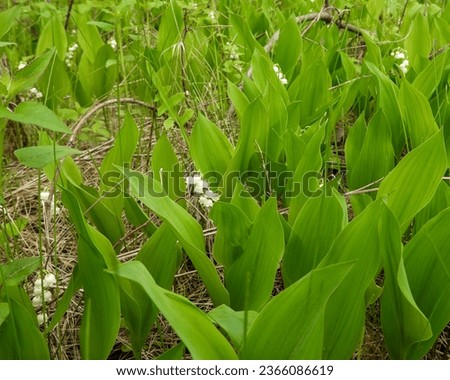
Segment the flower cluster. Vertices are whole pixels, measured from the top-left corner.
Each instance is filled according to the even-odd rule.
[[[45,304],[51,302],[52,298],[52,294],[51,289],[55,287],[56,283],[56,277],[52,274],[48,274],[43,278],[39,277],[35,282],[34,285],[32,303],[35,308],[41,308]],[[48,319],[48,315],[43,311],[39,313],[38,312],[37,317],[38,322],[41,326]]]
[[[50,202],[50,210],[52,211],[52,215],[54,211],[57,214],[59,214],[61,210],[60,207],[56,206],[55,205],[54,195],[51,200],[49,200],[50,196],[50,194],[48,191],[44,191],[40,193],[40,198],[43,208],[45,208],[47,202]]]
[[[193,193],[199,197],[199,204],[206,209],[212,208],[214,202],[219,201],[220,195],[208,189],[209,185],[207,181],[203,180],[200,175],[195,175],[191,177],[191,176],[185,178],[186,184],[188,186],[193,186]]]
[[[275,64],[273,67],[274,72],[276,73],[278,78],[283,85],[287,85],[288,83],[287,79],[286,78],[282,72],[281,69],[278,64]]]
[[[400,48],[396,48],[398,49],[393,50],[390,55],[393,56],[396,61],[401,62],[398,65],[401,71],[405,74],[407,73],[409,65],[409,61],[407,57],[406,51]]]
[[[238,46],[228,41],[225,46],[224,50],[228,53],[229,59],[235,61],[240,59],[240,56],[241,54],[238,49]]]
[[[20,61],[18,66],[18,70],[20,70],[26,67],[27,65],[28,64],[24,61]]]
[[[33,87],[28,92],[28,98],[31,99],[39,99],[43,97],[42,91],[41,93],[37,88]]]
[[[76,52],[78,48],[79,47],[77,43],[73,43],[68,49],[68,53],[67,51],[65,62],[66,64],[69,68],[73,66],[73,59]]]
[[[111,37],[107,42],[115,51],[117,47],[117,43],[114,37]]]

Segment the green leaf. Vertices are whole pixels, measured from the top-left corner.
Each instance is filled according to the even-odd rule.
[[[78,264],[80,273],[81,285],[84,290],[84,296],[85,306],[81,323],[80,336],[80,343],[81,351],[83,359],[106,359],[115,343],[120,326],[120,296],[118,284],[113,276],[104,270],[118,266],[118,260],[115,254],[114,249],[108,239],[91,226],[86,223],[79,204],[74,194],[67,189],[63,189],[62,200],[65,206],[70,210],[71,218],[75,225],[78,235]]]
[[[47,52],[43,54],[35,59],[24,68],[18,71],[12,81],[9,89],[8,96],[10,99],[19,93],[27,90],[33,87],[41,76],[43,75],[48,66],[50,62],[54,57],[55,53],[55,49],[52,49]],[[37,117],[40,115],[35,115],[32,117]]]
[[[447,208],[426,224],[413,238],[406,246],[404,253],[405,269],[413,297],[420,309],[429,320],[433,334],[428,340],[416,343],[409,352],[408,359],[420,359],[428,352],[450,320],[450,279],[450,242],[448,238],[448,227],[450,223],[450,209]]]
[[[72,132],[61,120],[55,113],[41,103],[33,102],[21,102],[12,113],[6,108],[0,106],[0,118],[4,118],[25,124],[35,125],[55,132],[59,132],[67,134],[71,134]]]
[[[430,33],[427,20],[422,14],[422,12],[418,12],[414,20],[410,31],[405,40],[405,49],[407,50],[410,63],[416,72],[420,72],[421,68],[426,65],[428,56],[431,50],[431,42]]]
[[[30,275],[37,270],[40,264],[40,257],[21,257],[23,258],[18,258],[6,264],[2,265],[1,271],[2,275],[0,278],[0,286],[15,286],[19,284],[23,281]]]
[[[0,328],[7,318],[8,318],[9,314],[9,307],[8,303],[0,303]]]
[[[227,80],[228,85],[227,90],[228,97],[229,97],[232,102],[235,109],[239,117],[242,117],[245,111],[250,102],[249,101],[245,94],[233,83],[231,81]]]
[[[309,197],[313,196],[319,188],[318,180],[323,161],[321,151],[321,146],[324,136],[325,128],[319,126],[318,129],[307,144],[305,151],[296,169],[291,183],[288,184],[288,192],[286,196],[290,207],[288,220],[291,225],[294,223],[302,207]]]
[[[387,204],[399,221],[402,231],[408,226],[411,220],[432,198],[436,190],[447,167],[447,156],[442,133],[438,132],[421,145],[409,152],[389,174],[383,180],[378,190],[377,199],[386,199]]]
[[[377,66],[370,62],[365,61],[365,63],[370,72],[377,78],[378,84],[378,92],[376,95],[378,99],[378,107],[381,108],[390,127],[392,136],[392,143],[396,155],[399,155],[405,143],[406,136],[401,117],[401,113],[398,102],[398,94],[399,90],[390,78],[380,70]]]
[[[188,349],[194,360],[206,359],[213,360],[236,359],[236,354],[231,346],[225,338],[212,323],[208,316],[201,311],[193,304],[183,297],[160,287],[156,284],[153,278],[146,269],[141,262],[129,262],[119,266],[113,273],[120,277],[130,280],[139,284],[158,308],[179,336]]]
[[[64,316],[67,311],[69,307],[73,297],[77,291],[81,288],[81,281],[79,273],[78,265],[76,265],[73,271],[68,285],[62,297],[59,297],[55,312],[53,314],[51,320],[46,328],[45,332],[48,333],[52,331],[58,324]]]
[[[220,305],[220,306],[212,310],[207,315],[227,333],[235,347],[239,350],[244,341],[248,331],[257,317],[258,313],[254,311],[236,311],[225,305]]]
[[[233,154],[233,147],[226,137],[215,124],[210,121],[200,113],[192,131],[189,145],[191,156],[196,166],[207,181],[211,177],[215,177],[218,184],[225,173],[229,163]]]
[[[379,227],[390,230],[386,231],[381,230],[380,234],[385,237],[379,241],[383,245],[384,287],[381,303],[381,319],[384,338],[391,359],[407,359],[411,346],[418,342],[429,339],[432,334],[429,321],[419,309],[411,293],[403,261],[403,247],[401,241],[400,227],[396,218],[392,215],[388,222]]]
[[[186,186],[183,172],[176,154],[166,134],[162,134],[159,138],[153,149],[152,160],[152,169],[154,178],[158,178],[160,182],[171,199],[176,200],[184,197]]]
[[[388,124],[382,112],[378,111],[370,121],[364,136],[364,141],[362,145],[353,147],[353,149],[359,149],[360,152],[357,161],[348,161],[348,183],[350,189],[359,189],[379,180],[388,174],[390,170],[394,167],[394,161],[395,153],[392,144],[391,132]]]
[[[56,12],[45,25],[40,34],[36,49],[36,54],[39,55],[46,51],[48,49],[55,48],[57,56],[61,61],[65,61],[67,50],[67,38],[63,23],[60,20]]]
[[[318,197],[308,199],[294,222],[290,236],[283,259],[283,278],[286,287],[291,285],[316,267],[328,251],[337,236],[347,223],[347,213],[345,201],[334,189],[331,195],[324,192]]]
[[[381,259],[379,239],[390,239],[389,236],[381,235],[379,231],[386,222],[389,226],[392,215],[383,202],[377,201],[372,203],[359,215],[348,224],[337,237],[329,251],[317,268],[322,268],[331,265],[346,262],[355,262],[353,268],[331,297],[326,308],[325,319],[325,329],[323,359],[350,359],[362,338],[365,318],[366,298],[366,291],[372,284],[380,269]],[[390,231],[384,227],[382,231]]]
[[[183,359],[184,352],[185,350],[185,345],[182,343],[180,343],[165,352],[154,359],[155,360],[179,360]]]
[[[125,228],[121,217],[121,213],[118,214],[109,208],[109,204],[108,199],[100,196],[93,188],[83,185],[78,186],[68,181],[67,185],[67,189],[75,195],[84,213],[86,213],[95,225],[100,233],[104,235],[115,246],[125,234]],[[116,245],[116,249],[120,249],[120,245]]]
[[[240,353],[240,359],[249,360],[310,360],[322,358],[325,308],[330,297],[352,268],[353,263],[342,263],[314,270],[272,299],[262,310],[256,318],[250,330]]]
[[[80,154],[81,152],[75,149],[69,148],[65,146],[53,145],[44,145],[40,146],[34,146],[15,150],[14,153],[20,162],[24,165],[32,168],[36,168],[41,169],[49,165],[62,158],[72,154]]]
[[[412,147],[414,148],[425,142],[430,137],[440,130],[439,129],[436,123],[430,106],[426,97],[412,85],[405,81],[403,81],[400,89],[399,102],[409,137],[411,139]]]
[[[0,13],[0,38],[1,38],[8,33],[8,32],[16,22],[17,17],[19,16],[22,10],[22,8],[18,6],[11,6],[13,7],[8,7],[5,11],[1,12]]]
[[[291,16],[285,24],[281,27],[278,41],[274,51],[275,56],[274,61],[278,63],[282,71],[285,75],[289,75],[289,74],[299,62],[302,49],[302,41],[299,29],[295,17]]]
[[[158,285],[166,289],[170,289],[173,284],[175,274],[178,268],[181,257],[177,244],[177,238],[172,231],[168,223],[163,223],[150,238],[141,248],[136,256],[136,260],[142,262],[154,279]]]
[[[3,344],[0,344],[0,360],[49,360],[50,356],[46,340],[37,326],[36,316],[31,314],[27,308],[13,299],[9,299],[9,315],[5,321],[0,326],[0,340]]]
[[[132,171],[127,171],[123,173],[129,180],[131,194],[141,201],[171,226],[173,232],[182,244],[192,262],[199,273],[215,305],[219,305],[223,303],[228,304],[229,300],[229,296],[218,275],[213,264],[206,255],[202,229],[195,219],[184,209],[170,198],[164,191],[159,182],[150,177],[146,177],[140,173]]]
[[[283,230],[276,207],[277,203],[275,198],[271,198],[261,209],[256,217],[249,237],[243,252],[229,268],[225,268],[225,280],[227,288],[230,293],[231,305],[234,310],[250,310],[259,311],[268,301],[271,295],[278,266],[284,251],[284,239]]]

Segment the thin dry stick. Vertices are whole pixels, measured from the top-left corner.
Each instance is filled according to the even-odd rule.
[[[110,99],[96,104],[91,107],[77,122],[74,126],[72,130],[72,134],[68,142],[67,146],[74,147],[75,143],[78,133],[89,118],[101,109],[107,107],[117,104],[132,104],[139,105],[143,107],[147,108],[153,112],[157,111],[156,107],[152,105],[137,99],[131,98],[120,98],[118,99]]]

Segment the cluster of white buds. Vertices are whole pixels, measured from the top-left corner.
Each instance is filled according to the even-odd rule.
[[[107,43],[108,43],[115,51],[117,47],[117,43],[114,37],[111,37],[108,41]]]
[[[51,289],[55,287],[56,283],[56,277],[52,274],[47,274],[44,278],[38,277],[34,284],[32,303],[35,308],[39,308],[42,307],[44,303],[46,304],[52,301],[52,294]],[[37,318],[39,325],[43,325],[47,319],[48,321],[48,315],[43,311],[37,314]]]
[[[18,66],[18,70],[20,70],[26,67],[27,65],[28,64],[24,61],[20,61]]]
[[[283,85],[287,85],[288,83],[287,79],[286,78],[282,72],[281,69],[278,64],[275,64],[273,67],[274,72],[276,73],[278,78]]]
[[[191,177],[191,176],[185,178],[186,184],[188,186],[193,186],[193,191],[199,198],[199,204],[206,209],[212,208],[214,202],[219,201],[220,195],[208,189],[209,185],[207,181],[203,180],[200,175],[195,175]]]
[[[407,73],[409,65],[409,61],[407,58],[406,50],[399,48],[397,48],[392,51],[390,55],[394,57],[396,61],[401,62],[398,65],[401,71],[405,74]]]
[[[226,44],[225,49],[226,52],[228,52],[229,58],[229,59],[234,61],[239,60],[241,53],[240,54],[237,45],[228,41]]]
[[[50,201],[50,209],[53,215],[53,213],[59,214],[61,211],[60,207],[56,206],[55,205],[54,195],[51,200],[49,200],[50,194],[48,191],[44,191],[40,193],[40,199],[43,207],[45,210],[46,203]]]
[[[73,43],[68,49],[68,53],[67,51],[66,56],[65,62],[66,64],[69,68],[73,66],[73,60],[75,53],[78,48],[79,47],[77,43]]]
[[[211,21],[216,21],[216,14],[214,10],[210,10],[208,14],[208,18],[209,17]]]
[[[39,99],[43,97],[42,91],[41,93],[37,88],[33,87],[28,92],[28,99]]]

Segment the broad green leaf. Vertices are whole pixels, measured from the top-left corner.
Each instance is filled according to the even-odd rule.
[[[53,314],[51,320],[46,328],[45,332],[48,333],[52,331],[58,324],[64,316],[67,311],[69,307],[73,297],[77,291],[81,288],[81,281],[79,273],[78,265],[77,264],[72,272],[72,275],[63,296],[59,298],[57,304],[56,309]]]
[[[445,54],[438,55],[435,59],[431,60],[428,64],[418,75],[415,79],[413,83],[414,87],[418,90],[428,99],[429,99],[436,89],[440,83],[445,65],[448,64],[450,57],[450,52],[448,49]]]
[[[229,300],[229,295],[222,283],[212,261],[206,255],[202,229],[195,219],[184,209],[170,198],[164,191],[159,182],[150,177],[146,177],[140,173],[132,171],[127,171],[123,174],[128,178],[132,195],[141,201],[171,226],[173,232],[182,244],[194,266],[198,271],[215,305],[219,305],[223,303],[228,304]]]
[[[117,267],[113,272],[118,276],[135,282],[139,284],[158,308],[179,336],[188,349],[194,360],[207,359],[213,360],[236,359],[236,354],[231,346],[225,338],[212,323],[208,316],[201,311],[187,299],[177,294],[159,287],[141,262],[128,262]]]
[[[50,359],[49,351],[46,340],[38,328],[35,314],[32,315],[26,307],[13,299],[9,299],[9,315],[0,327],[0,358],[2,360],[46,360]]]
[[[182,10],[178,5],[176,1],[171,0],[164,13],[161,19],[158,31],[157,45],[157,49],[160,53],[164,53],[165,51],[173,48],[177,42],[181,41],[181,34],[184,26]]]
[[[429,203],[415,216],[414,225],[414,230],[416,233],[430,220],[436,216],[445,209],[450,207],[450,187],[445,181],[441,181],[433,197]]]
[[[308,199],[294,222],[288,243],[283,258],[283,278],[286,287],[291,285],[316,267],[328,251],[336,237],[347,223],[347,214],[345,200],[334,189],[330,195],[324,192],[318,197]]]
[[[412,295],[418,306],[430,322],[433,335],[428,340],[416,343],[408,353],[408,359],[418,359],[423,357],[430,349],[450,320],[450,279],[450,242],[448,238],[448,227],[450,223],[450,209],[447,208],[426,224],[413,238],[406,246],[404,253],[405,270],[410,286]]]
[[[248,52],[246,55],[250,58],[253,54],[254,50],[258,50],[261,54],[266,54],[264,49],[257,41],[253,35],[249,27],[247,22],[239,15],[230,12],[229,16],[229,20],[232,26],[232,30],[235,31],[238,37],[238,41],[244,46]]]
[[[390,170],[394,167],[394,150],[392,144],[391,132],[388,124],[382,112],[378,111],[370,121],[365,134],[363,144],[355,148],[360,150],[357,161],[348,161],[348,183],[350,189],[359,189],[381,179],[388,174]]]
[[[228,80],[227,83],[228,83],[227,92],[228,96],[232,102],[234,107],[236,110],[238,117],[242,117],[246,109],[250,102],[246,96],[235,84]]]
[[[224,185],[224,193],[227,198],[231,197],[234,189],[233,183],[236,179],[236,174],[241,174],[248,170],[249,168],[250,161],[256,150],[256,142],[261,134],[262,133],[267,133],[267,111],[263,103],[259,97],[247,106],[242,119],[238,140],[235,151],[224,176],[223,187]]]
[[[77,33],[77,40],[83,52],[87,57],[91,63],[94,63],[97,53],[100,48],[104,43],[100,35],[96,26],[89,24],[90,19],[89,19],[88,15],[82,15],[78,13],[74,12],[72,14],[73,18],[72,19],[76,25]]]
[[[276,198],[271,198],[261,209],[256,217],[249,237],[246,245],[242,253],[229,268],[225,268],[225,282],[230,295],[231,305],[234,310],[250,310],[259,311],[268,301],[271,295],[276,274],[284,249],[284,245],[283,228],[280,221],[276,206]]]
[[[84,213],[86,213],[95,225],[100,233],[104,235],[115,246],[120,248],[120,245],[116,245],[125,233],[125,228],[121,217],[121,213],[117,213],[109,207],[108,199],[101,196],[93,188],[83,185],[78,186],[68,181],[67,185],[67,189],[75,195]]]
[[[185,345],[182,343],[180,343],[165,352],[154,359],[155,360],[179,360],[183,359],[184,352],[185,350]]]
[[[119,282],[121,298],[120,303],[124,323],[128,330],[130,335],[132,347],[135,359],[140,360],[141,358],[141,351],[148,337],[148,335],[157,317],[158,311],[154,304],[148,300],[148,297],[143,289],[135,282],[120,277]]]
[[[67,134],[72,134],[71,130],[66,126],[56,114],[41,103],[25,101],[19,104],[13,112],[11,112],[6,108],[0,106],[0,118],[4,118],[25,124],[35,125],[55,132],[59,132]]]
[[[81,323],[80,336],[80,344],[83,359],[106,359],[115,343],[120,326],[120,296],[118,284],[113,276],[104,270],[118,266],[118,260],[115,254],[114,249],[108,239],[91,226],[86,223],[77,199],[74,194],[67,189],[63,189],[62,196],[63,203],[69,210],[78,234],[78,263],[81,285],[84,290],[85,307]]]
[[[401,238],[400,227],[396,218],[392,215],[388,223],[380,225],[380,234],[385,237],[379,242],[383,246],[382,251],[383,256],[384,278],[383,293],[381,301],[381,319],[384,338],[391,359],[407,359],[412,345],[416,343],[430,338],[432,334],[429,322],[417,306],[410,289],[404,265]]]
[[[295,171],[293,178],[292,183],[288,185],[288,191],[286,197],[290,207],[288,220],[291,225],[293,224],[302,207],[309,197],[315,196],[316,192],[319,188],[318,180],[322,166],[322,161],[321,146],[325,132],[323,127],[319,126],[317,131],[307,144],[304,154],[299,163]]]
[[[148,215],[144,212],[135,199],[127,195],[124,199],[124,208],[126,217],[129,222],[135,227],[141,229],[146,235],[150,237],[157,229],[155,225],[150,219]]]
[[[378,98],[378,107],[381,108],[390,127],[392,136],[392,143],[396,155],[399,155],[405,143],[406,135],[401,118],[401,114],[398,102],[398,96],[399,90],[388,76],[381,71],[377,66],[370,62],[365,61],[365,63],[370,72],[377,78],[378,84],[378,93],[376,94]]]
[[[377,198],[386,199],[387,204],[399,221],[403,232],[411,220],[432,198],[436,190],[447,167],[447,156],[442,133],[438,132],[418,147],[409,152],[389,174],[385,178],[382,182],[378,191]]]
[[[428,56],[431,50],[431,42],[430,33],[427,20],[420,11],[418,12],[412,24],[412,26],[405,40],[405,48],[408,53],[408,58],[412,67],[418,72],[426,65]]]
[[[9,315],[9,305],[6,303],[0,303],[0,327],[7,318]]]
[[[170,289],[174,281],[174,277],[179,265],[180,259],[181,259],[177,245],[177,238],[172,231],[168,223],[163,223],[150,238],[141,248],[136,256],[136,260],[142,262],[154,279],[158,285],[166,289]]]
[[[327,305],[325,316],[325,329],[323,359],[349,359],[355,351],[362,338],[365,318],[366,298],[366,292],[374,280],[380,269],[381,260],[379,239],[390,239],[389,236],[380,235],[380,229],[385,223],[390,224],[391,215],[383,202],[377,201],[372,203],[358,216],[345,227],[335,240],[332,246],[317,268],[322,268],[334,264],[346,262],[355,262],[351,271],[336,290]],[[382,231],[390,231],[384,227]]]
[[[289,74],[299,62],[302,49],[302,41],[298,25],[294,17],[290,17],[286,23],[281,27],[278,41],[274,51],[274,61],[277,62],[285,75],[289,75]]]
[[[132,159],[139,139],[139,130],[134,120],[128,111],[126,112],[122,127],[121,128],[115,139],[113,147],[108,151],[104,158],[100,167],[99,172],[102,178],[102,183],[101,188],[105,188],[104,177],[111,173],[120,173],[116,166],[117,165],[122,166],[126,164],[131,164]]]
[[[216,177],[217,185],[225,173],[229,163],[233,154],[233,147],[226,137],[215,124],[210,121],[200,113],[192,131],[189,145],[191,156],[196,166],[207,181],[211,177]]]
[[[22,10],[22,8],[18,6],[14,6],[10,7],[8,6],[6,10],[1,12],[0,13],[0,38],[2,38],[12,27],[16,22],[17,17],[19,16]]]
[[[251,222],[243,211],[238,207],[230,203],[220,202],[214,203],[214,205],[210,213],[210,217],[214,222],[214,224],[225,240],[227,244],[233,247],[244,247],[251,229]],[[235,258],[231,257],[224,257],[215,250],[214,254],[218,261],[227,266],[231,265],[234,261]]]
[[[180,166],[180,164],[176,154],[166,134],[161,135],[153,149],[152,162],[153,176],[158,179],[172,200],[176,200],[184,197],[186,188],[184,174]]]
[[[301,103],[299,119],[301,127],[306,127],[320,118],[329,107],[332,100],[332,94],[329,90],[332,84],[330,73],[322,60],[319,60],[309,65],[303,67],[301,72],[289,87],[288,92],[291,101],[297,101]]]
[[[430,137],[440,130],[439,129],[436,123],[430,106],[426,97],[412,85],[405,81],[403,81],[400,89],[399,98],[399,102],[406,127],[413,149],[424,142]]]
[[[0,286],[15,286],[19,284],[23,281],[30,275],[36,271],[40,264],[40,257],[23,257],[21,258],[17,258],[10,262],[2,265],[1,270],[2,276],[0,276]]]
[[[9,242],[9,238],[15,238],[20,235],[28,223],[28,219],[23,217],[19,217],[18,219],[13,220],[10,222],[3,222],[3,224],[0,228],[0,246],[4,248]]]
[[[66,57],[67,49],[67,38],[63,23],[55,12],[46,24],[40,34],[36,49],[36,54],[40,55],[48,49],[55,48],[57,57],[62,61],[64,61]]]
[[[341,263],[312,271],[276,296],[265,306],[256,318],[250,330],[240,353],[240,359],[249,360],[310,360],[322,358],[325,308],[330,297],[335,290],[342,282],[352,267],[352,263]]]
[[[16,43],[3,41],[0,41],[0,48],[7,46],[14,45],[16,45]]]
[[[43,54],[35,59],[24,68],[18,71],[12,81],[8,92],[8,96],[10,99],[19,93],[27,90],[33,87],[36,83],[39,78],[43,75],[49,64],[52,59],[54,59],[55,51],[56,50],[52,49],[47,52]],[[33,115],[33,117],[39,117],[39,115]],[[69,131],[64,133],[70,133]]]
[[[257,317],[258,313],[254,311],[236,311],[225,305],[220,305],[220,306],[212,310],[207,315],[227,333],[235,347],[239,350],[244,341],[248,331]]]

